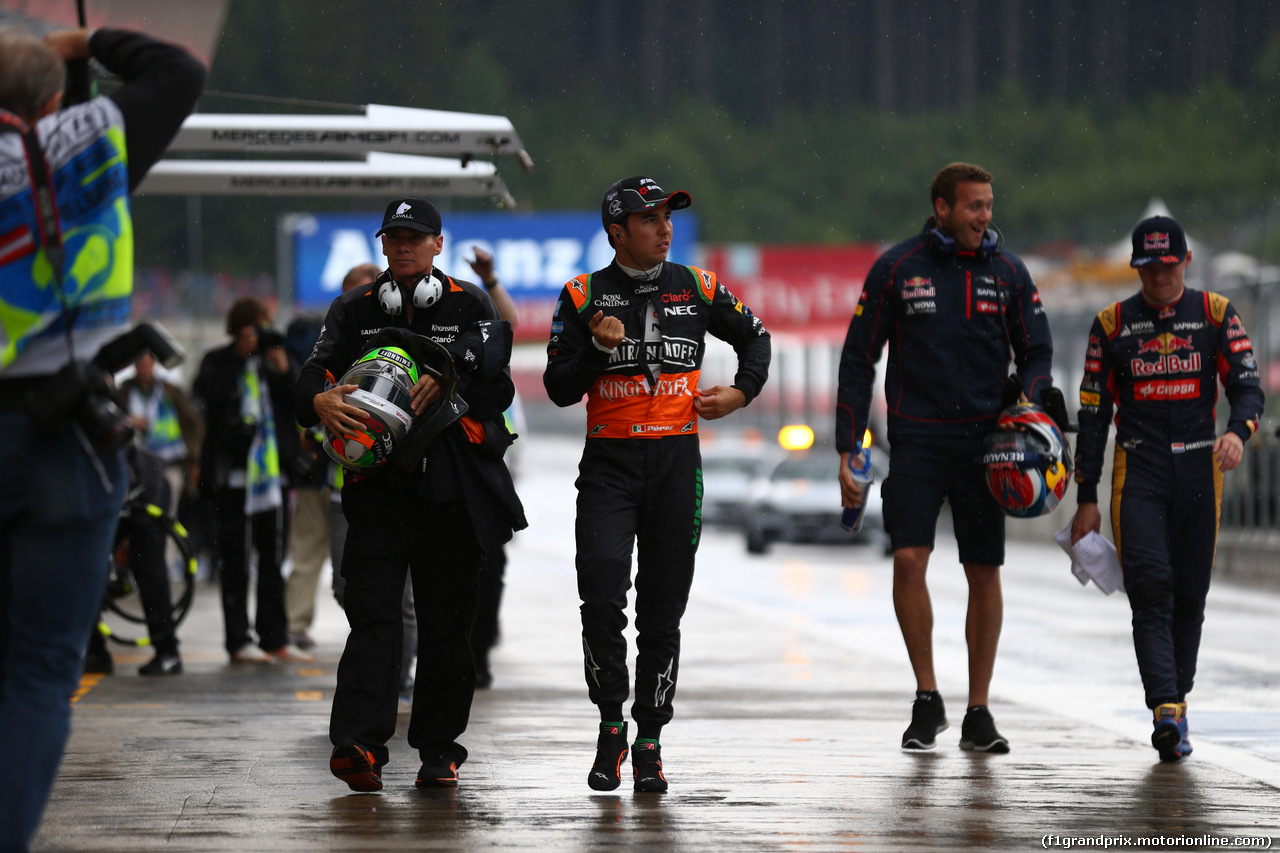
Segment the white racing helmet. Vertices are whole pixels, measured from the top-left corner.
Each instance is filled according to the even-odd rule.
[[[997,424],[997,429],[985,437],[983,461],[988,489],[1007,515],[1019,518],[1030,518],[1049,514],[1057,507],[1067,491],[1072,471],[1071,451],[1065,436],[1058,426],[1040,406],[1028,403],[1019,403],[1001,412]]]
[[[326,454],[342,467],[355,472],[367,472],[386,464],[405,443],[410,428],[414,421],[410,392],[419,377],[419,369],[414,359],[401,347],[386,346],[373,349],[358,359],[340,380],[340,385],[357,385],[359,389],[344,395],[344,401],[362,410],[361,428],[352,435],[336,436],[326,427],[324,447]]]

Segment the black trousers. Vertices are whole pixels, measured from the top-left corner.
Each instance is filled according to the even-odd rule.
[[[178,643],[173,616],[173,604],[168,570],[165,535],[157,524],[125,518],[120,521],[117,531],[117,543],[123,535],[129,539],[129,562],[137,587],[151,643],[158,655],[178,655]],[[131,483],[141,486],[144,499],[167,512],[174,504],[172,490],[165,475],[164,464],[159,457],[132,446],[125,454],[131,473]]]
[[[1135,651],[1148,707],[1185,700],[1194,683],[1206,601],[1214,559],[1222,490],[1222,472],[1218,470],[1210,447],[1177,454],[1153,450],[1127,452],[1117,445],[1113,468],[1112,522],[1131,610]]]
[[[130,564],[138,589],[151,643],[158,655],[178,655],[178,643],[173,616],[173,604],[165,552],[166,540],[163,531],[155,524],[129,524]]]
[[[380,765],[388,763],[387,743],[396,730],[403,636],[401,605],[407,571],[412,578],[418,627],[418,656],[408,742],[424,760],[440,753],[461,765],[468,753],[456,740],[466,730],[475,687],[475,671],[470,642],[477,601],[477,579],[485,562],[465,503],[432,501],[418,494],[420,478],[388,470],[344,485],[342,498],[349,529],[341,568],[345,580],[344,607],[351,629],[339,666],[330,724],[330,740],[335,744],[357,744],[371,751]]]
[[[576,530],[576,562],[583,631],[584,667],[590,699],[599,707],[602,720],[617,721],[630,690],[625,637],[627,595],[632,583],[632,550],[636,548],[635,607],[637,658],[632,716],[637,724],[639,737],[655,737],[674,714],[672,705],[679,668],[680,622],[687,604],[701,529],[701,463],[697,435],[647,439],[588,439],[579,467]]]
[[[505,548],[501,547],[487,555],[485,568],[480,574],[478,585],[478,604],[476,617],[472,632],[472,647],[476,661],[485,660],[489,652],[496,644],[500,635],[500,607],[505,584],[504,580],[506,563]]]
[[[253,641],[248,616],[249,548],[253,548],[257,555],[256,607],[253,625],[258,637],[258,645],[264,649],[275,649],[286,645],[288,638],[282,569],[287,531],[287,514],[280,508],[246,516],[244,512],[245,489],[228,488],[219,492],[214,500],[217,523],[217,550],[220,560],[220,584],[226,634],[226,648],[230,653]]]

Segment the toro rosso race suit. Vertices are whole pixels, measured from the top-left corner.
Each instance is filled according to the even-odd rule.
[[[616,264],[570,281],[562,291],[553,319],[544,384],[551,400],[566,407],[587,396],[587,437],[577,480],[576,560],[583,627],[585,673],[591,700],[601,709],[602,719],[617,721],[630,690],[623,633],[633,542],[638,542],[636,585],[637,673],[633,713],[642,737],[653,737],[672,716],[671,703],[678,671],[679,625],[688,597],[700,533],[701,476],[695,407],[707,332],[732,344],[739,358],[733,385],[751,402],[765,383],[771,354],[771,339],[760,321],[717,280],[714,273],[664,262],[655,279],[635,280]],[[626,337],[612,353],[597,347],[588,324],[599,310],[622,321]]]
[[[1178,302],[1164,307],[1149,305],[1139,293],[1100,312],[1092,323],[1080,393],[1080,431],[1076,460],[1079,503],[1096,503],[1111,418],[1115,410],[1116,438],[1113,471],[1111,521],[1133,614],[1135,647],[1149,707],[1183,700],[1193,684],[1205,600],[1214,556],[1223,478],[1213,455],[1218,381],[1224,385],[1231,410],[1227,428],[1246,442],[1258,428],[1264,401],[1257,364],[1248,336],[1234,307],[1222,295],[1185,288]]]
[[[980,253],[956,251],[953,244],[939,239],[928,224],[922,233],[891,248],[877,260],[867,277],[841,353],[836,419],[836,448],[842,454],[860,447],[868,422],[876,364],[886,343],[890,340],[885,383],[889,443],[901,440],[978,437],[994,429],[1000,410],[1011,345],[1022,389],[1033,403],[1051,383],[1052,340],[1036,286],[1021,259],[999,248],[991,231]]]

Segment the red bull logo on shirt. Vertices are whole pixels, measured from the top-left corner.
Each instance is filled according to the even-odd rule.
[[[1191,340],[1168,333],[1163,333],[1141,344],[1137,351],[1141,353],[1153,352],[1163,354],[1171,353],[1183,349],[1192,349],[1194,346]]]
[[[1130,372],[1137,377],[1198,372],[1201,368],[1201,357],[1197,351],[1184,358],[1176,354],[1181,350],[1194,348],[1193,342],[1189,339],[1168,333],[1163,333],[1142,343],[1137,349],[1140,354],[1156,354],[1161,356],[1152,362],[1139,357],[1130,360]]]
[[[936,295],[936,290],[932,285],[931,280],[927,278],[917,276],[904,281],[903,286],[903,297],[909,299],[933,297]]]
[[[1139,377],[1199,372],[1201,368],[1201,358],[1199,353],[1192,353],[1189,357],[1183,358],[1175,354],[1169,354],[1162,357],[1153,362],[1149,362],[1139,358],[1132,359],[1130,365],[1132,375]]]

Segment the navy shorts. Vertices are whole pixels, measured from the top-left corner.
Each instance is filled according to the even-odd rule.
[[[895,442],[891,449],[889,474],[882,487],[884,522],[893,548],[934,547],[937,522],[944,498],[951,506],[960,562],[998,566],[1004,563],[1005,515],[985,485],[984,467],[979,461],[983,451],[981,436],[969,438],[945,438],[928,444]]]

